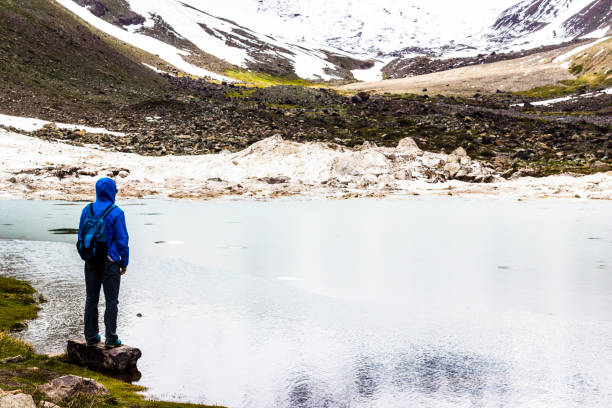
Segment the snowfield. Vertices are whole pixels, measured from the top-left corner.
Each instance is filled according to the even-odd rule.
[[[580,177],[565,175],[538,178],[500,179],[489,169],[459,152],[449,155],[421,151],[410,138],[402,140],[396,148],[383,148],[366,144],[357,150],[319,143],[295,143],[272,137],[261,141],[238,153],[194,156],[149,157],[44,141],[0,129],[0,199],[24,198],[35,199],[87,200],[94,195],[94,180],[105,175],[117,179],[122,197],[159,196],[177,198],[206,199],[229,197],[265,199],[288,195],[325,198],[380,197],[428,194],[438,195],[491,194],[520,198],[567,198],[612,199],[612,172]],[[494,180],[489,183],[472,183],[455,180],[437,182],[442,178],[451,176]]]

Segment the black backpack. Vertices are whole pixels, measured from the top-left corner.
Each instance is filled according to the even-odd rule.
[[[82,226],[77,243],[77,249],[81,257],[84,261],[95,262],[102,262],[107,259],[108,253],[107,235],[105,227],[104,218],[115,208],[115,204],[112,204],[107,207],[100,217],[95,217],[93,210],[93,203],[88,205],[87,210],[87,217]]]

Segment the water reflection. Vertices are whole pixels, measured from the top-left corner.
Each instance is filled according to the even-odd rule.
[[[140,384],[149,387],[148,397],[245,407],[371,408],[507,406],[612,407],[612,281],[609,273],[612,226],[604,222],[610,207],[594,202],[587,212],[569,203],[551,203],[546,210],[524,203],[419,200],[406,202],[364,201],[343,202],[205,203],[146,201],[148,211],[167,215],[155,217],[155,225],[144,225],[152,217],[125,209],[133,245],[132,264],[122,282],[119,332],[125,342],[142,348]],[[38,202],[0,203],[0,222],[16,225],[0,229],[0,251],[0,273],[27,279],[48,299],[39,317],[22,335],[44,353],[63,351],[67,337],[80,336],[84,292],[82,263],[74,248],[74,235],[56,235],[48,230],[77,221],[81,207],[60,207]],[[440,213],[463,215],[440,222]]]

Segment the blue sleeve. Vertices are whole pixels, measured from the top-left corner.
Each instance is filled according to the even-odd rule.
[[[119,215],[115,218],[114,225],[114,233],[117,250],[121,258],[120,263],[120,267],[127,267],[129,262],[129,236],[127,231],[124,213],[121,211]]]

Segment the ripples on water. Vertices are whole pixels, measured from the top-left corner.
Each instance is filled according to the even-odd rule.
[[[125,342],[141,347],[144,354],[139,366],[150,397],[247,407],[486,407],[612,407],[612,274],[604,267],[612,262],[612,227],[604,221],[610,204],[552,203],[549,208],[493,200],[372,202],[183,203],[160,201],[134,202],[148,207],[146,212],[125,206],[133,244],[133,262],[121,284],[119,332]],[[84,294],[82,265],[69,235],[55,235],[47,230],[70,227],[72,218],[77,217],[81,206],[57,206],[36,202],[0,202],[0,224],[17,224],[0,231],[0,251],[0,271],[30,281],[49,301],[22,336],[34,343],[39,352],[62,352],[67,338],[80,335]],[[30,218],[28,228],[42,230],[34,237],[15,219],[26,215]],[[440,218],[438,214],[463,214],[454,218]]]

